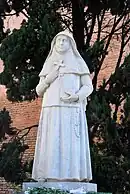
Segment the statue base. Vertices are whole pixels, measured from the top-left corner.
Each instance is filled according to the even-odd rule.
[[[63,190],[69,191],[71,193],[75,193],[80,194],[88,192],[97,192],[97,184],[92,183],[78,182],[45,182],[39,181],[41,182],[24,182],[23,185],[23,191],[25,191],[29,189],[30,188],[43,188],[43,187],[47,188],[51,188]]]

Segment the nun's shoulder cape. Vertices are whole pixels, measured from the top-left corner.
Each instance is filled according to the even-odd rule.
[[[53,39],[51,44],[51,48],[47,58],[39,75],[40,77],[48,75],[52,70],[54,66],[54,63],[62,59],[65,63],[67,67],[65,73],[72,73],[80,75],[90,74],[89,70],[87,65],[81,56],[77,49],[76,43],[72,35],[69,31],[65,30],[57,34]],[[71,48],[66,53],[61,55],[56,51],[55,46],[56,38],[61,35],[63,35],[68,37],[70,41]]]

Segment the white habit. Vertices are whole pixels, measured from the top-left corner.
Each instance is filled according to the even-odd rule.
[[[61,180],[72,181],[80,181],[85,179],[90,180],[92,179],[90,152],[88,134],[88,130],[85,109],[87,102],[87,97],[92,93],[93,89],[92,83],[89,71],[87,66],[77,50],[75,42],[71,34],[65,31],[58,34],[52,41],[51,50],[40,74],[40,79],[39,83],[36,88],[38,95],[43,97],[42,107],[41,112],[37,136],[33,168],[32,174],[32,178],[39,181],[45,179],[52,180],[56,180],[63,181]],[[66,36],[70,43],[70,49],[64,54],[58,53],[55,48],[56,38],[62,35]],[[53,82],[48,85],[45,80],[49,74],[52,70],[55,63],[59,64],[62,63],[61,67],[59,69],[59,73],[57,77]],[[66,91],[71,95],[75,94],[78,96],[78,100],[74,102],[70,100],[71,101],[64,101],[60,98],[67,96]]]

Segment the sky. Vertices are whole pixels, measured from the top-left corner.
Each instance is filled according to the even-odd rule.
[[[14,28],[19,29],[20,27],[20,25],[22,21],[24,18],[24,17],[25,16],[21,15],[18,17],[15,16],[7,17],[4,23],[5,29],[10,28],[10,30],[13,30]],[[0,98],[4,96],[5,96],[6,92],[5,94],[6,90],[5,87],[0,85]],[[0,72],[2,72],[4,67],[3,66],[3,62],[4,61],[0,60]]]

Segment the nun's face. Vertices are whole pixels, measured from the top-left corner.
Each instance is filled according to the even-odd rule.
[[[60,35],[56,38],[56,42],[55,46],[57,51],[62,53],[63,51],[63,53],[67,51],[70,47],[70,41],[68,37],[64,35]]]

